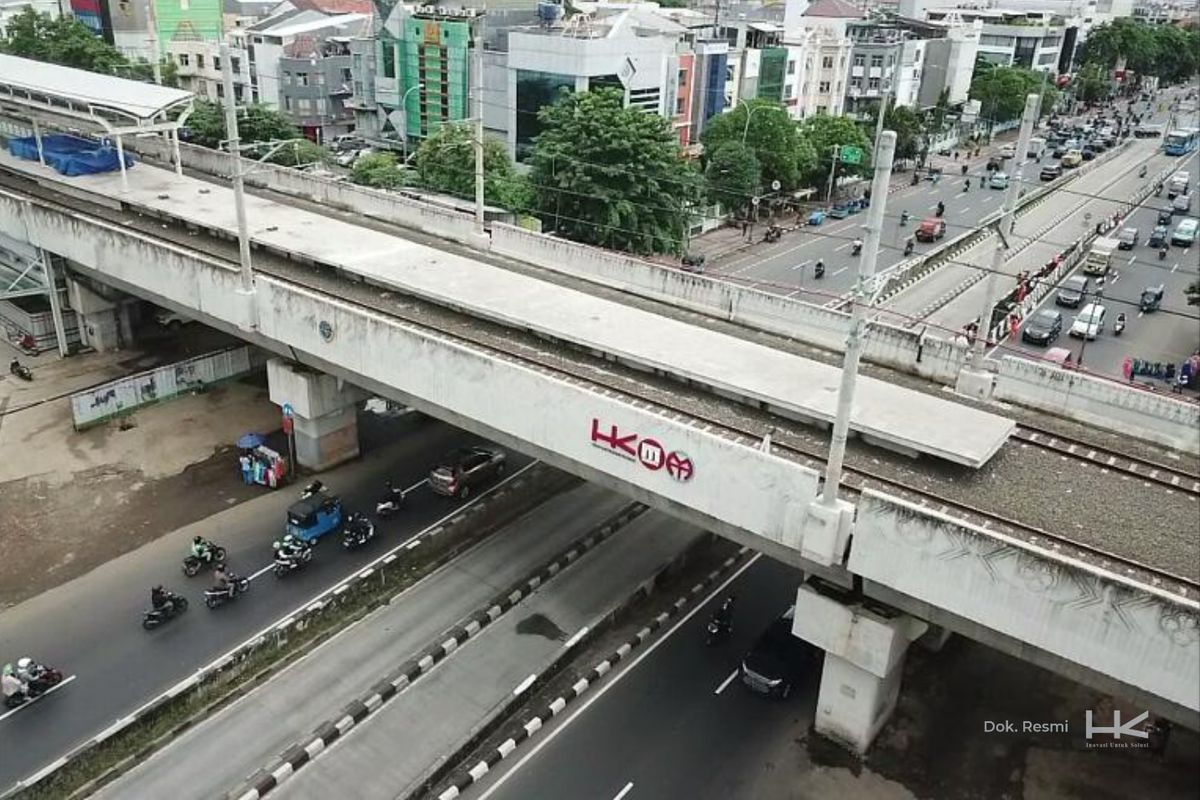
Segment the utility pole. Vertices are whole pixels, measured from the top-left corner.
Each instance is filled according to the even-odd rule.
[[[478,19],[474,44],[472,77],[474,108],[474,132],[473,141],[475,152],[475,233],[480,236],[484,236],[484,202],[485,194],[483,104],[482,90],[483,78],[483,24],[485,17],[481,14]]]
[[[889,88],[882,93],[880,104],[874,141],[874,156],[878,157],[879,146],[883,130],[886,113],[891,92],[891,83],[889,80]]]
[[[871,204],[868,208],[866,227],[867,234],[853,290],[854,300],[837,401],[837,409],[826,467],[824,484],[820,502],[827,508],[836,507],[859,364],[864,345],[864,332],[867,310],[873,291],[873,282],[884,221],[884,212],[891,176],[897,136],[894,131],[883,131],[879,137],[875,162]]]
[[[162,85],[161,57],[155,7],[154,0],[147,0],[147,16],[149,32],[149,37],[152,53],[151,61],[154,81],[157,85]]]
[[[248,294],[253,293],[253,282],[251,252],[245,206],[244,177],[241,161],[236,102],[235,101],[233,72],[229,47],[227,41],[222,41],[219,48],[223,78],[226,124],[226,141],[230,156],[231,172],[234,192],[238,234],[241,286],[241,292]]]
[[[833,145],[832,149],[833,151],[832,156],[831,167],[827,191],[827,202],[832,202],[832,193],[834,185],[837,165],[841,149],[840,145]]]

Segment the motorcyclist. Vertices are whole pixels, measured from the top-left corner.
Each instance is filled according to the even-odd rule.
[[[964,192],[969,191],[971,186],[971,181],[969,177],[964,180]]]
[[[1168,254],[1168,247],[1164,244],[1159,251],[1159,260],[1165,260]]]
[[[403,500],[403,490],[394,486],[391,480],[386,480],[385,485],[386,493],[384,498],[398,504]]]
[[[4,700],[7,701],[13,697],[25,697],[28,693],[28,687],[27,683],[19,678],[14,672],[13,665],[10,663],[4,666],[2,674],[0,674],[0,692],[2,692]]]
[[[152,610],[165,612],[173,610],[174,603],[170,592],[166,590],[162,585],[156,585],[151,590]]]
[[[863,247],[863,240],[856,237],[852,243],[852,252],[855,256],[860,253]]]
[[[814,266],[814,278],[820,278],[824,276],[825,270],[825,265],[822,259],[818,259]]]
[[[16,663],[15,675],[21,681],[28,686],[37,680],[38,665],[30,657],[26,656],[19,659]]]
[[[200,561],[207,562],[211,560],[214,546],[211,542],[198,535],[194,537],[191,547],[191,555]]]
[[[906,226],[910,218],[910,213],[906,210],[902,210],[900,217],[900,226]]]
[[[939,217],[943,216],[945,209],[944,201],[939,201],[936,208],[937,212],[937,216]]]
[[[231,585],[231,575],[228,571],[224,562],[219,562],[215,567],[213,573],[214,582],[213,591],[224,593],[229,593]]]
[[[729,595],[715,611],[712,618],[715,623],[726,630],[732,630],[732,616],[735,599],[735,595]]]
[[[1116,325],[1121,328],[1126,327],[1126,314],[1123,312],[1119,312],[1116,318]]]
[[[303,554],[309,547],[308,543],[290,534],[284,536],[281,544],[282,546],[277,548],[277,552],[287,558],[293,558]]]
[[[913,237],[909,237],[905,242],[904,251],[905,256],[911,255],[914,250],[915,246],[915,241]]]

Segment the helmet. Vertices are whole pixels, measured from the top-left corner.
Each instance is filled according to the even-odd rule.
[[[198,545],[202,543],[203,542],[203,538],[198,535],[193,538],[193,543]]]
[[[278,539],[272,543],[272,545],[273,549],[278,550],[281,548],[281,543]]]
[[[22,671],[27,670],[31,667],[33,663],[31,658],[27,657],[21,657],[17,662],[17,669]]]
[[[286,545],[291,545],[294,541],[294,537],[289,534],[284,536],[282,541]]]
[[[12,675],[14,670],[12,663],[6,663],[3,668],[3,675]]]
[[[154,592],[165,592],[164,587],[160,584],[161,585],[156,585],[153,589]]]

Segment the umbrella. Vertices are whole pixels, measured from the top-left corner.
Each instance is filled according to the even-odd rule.
[[[261,446],[265,441],[265,436],[255,433],[247,433],[238,439],[237,444],[237,448],[249,450]]]

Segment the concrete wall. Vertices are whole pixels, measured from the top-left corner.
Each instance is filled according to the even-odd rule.
[[[854,573],[935,608],[948,609],[958,616],[1021,642],[1026,659],[1041,650],[1089,671],[1105,675],[1130,688],[1129,697],[1142,691],[1187,710],[1194,728],[1200,717],[1200,602],[1136,582],[1107,569],[1084,562],[1042,545],[1034,545],[870,491],[860,499],[848,568]]]
[[[245,168],[254,170],[245,176],[245,182],[249,185],[307,199],[318,203],[460,242],[470,242],[473,238],[473,216],[438,208],[430,204],[391,193],[316,176],[296,170],[245,160]],[[180,144],[181,156],[185,167],[213,175],[231,175],[231,165],[227,154],[194,145]],[[134,141],[130,148],[141,154],[165,163],[171,160],[169,143],[165,139],[148,137]]]

